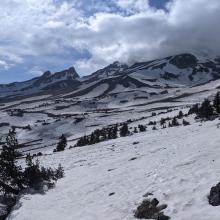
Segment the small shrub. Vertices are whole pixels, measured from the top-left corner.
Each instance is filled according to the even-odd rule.
[[[153,126],[152,130],[157,130],[156,126]]]
[[[156,125],[156,121],[151,121],[147,124],[150,125]]]
[[[142,125],[138,125],[139,131],[141,132],[145,132],[146,130],[146,126]]]
[[[183,120],[182,124],[185,126],[191,125],[190,124],[190,123],[184,119]]]

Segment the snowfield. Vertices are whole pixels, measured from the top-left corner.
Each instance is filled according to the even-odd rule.
[[[178,115],[180,110],[186,114],[191,106],[197,103],[201,103],[206,97],[212,100],[220,88],[220,59],[208,59],[188,54],[181,54],[147,62],[141,62],[129,66],[116,62],[88,76],[80,78],[74,68],[54,73],[46,72],[41,76],[25,82],[0,85],[0,143],[3,144],[8,131],[11,127],[15,127],[19,144],[19,151],[25,155],[29,153],[33,155],[41,152],[43,156],[38,157],[42,165],[56,167],[61,163],[65,170],[65,177],[57,182],[56,187],[42,193],[36,192],[30,192],[21,195],[7,220],[134,220],[134,211],[141,202],[145,199],[147,194],[153,194],[150,198],[157,198],[161,204],[167,204],[165,214],[173,220],[220,220],[220,207],[213,207],[209,205],[207,197],[212,186],[220,182],[220,128],[216,125],[220,123],[218,119],[205,122],[197,122],[194,115],[184,116],[185,123],[190,122],[189,126],[182,126],[183,119],[179,119],[180,127],[168,127],[168,120],[166,124],[167,128],[162,129],[160,123],[161,118],[174,117]],[[125,122],[129,125],[131,133],[140,124],[147,125],[147,132],[140,133],[125,137],[79,148],[72,148],[80,137],[91,134],[94,130],[108,128],[115,124],[121,124]],[[68,139],[68,146],[64,152],[53,153],[59,138],[62,134]],[[154,125],[149,125],[149,121],[157,122],[156,126],[157,130],[152,130]]]
[[[216,128],[219,120],[214,121],[200,123],[198,122],[186,127],[181,126],[172,128],[160,129],[153,132],[149,127],[147,132],[137,134],[127,137],[100,143],[95,145],[78,148],[68,149],[61,153],[50,154],[39,158],[41,163],[50,166],[56,166],[60,163],[64,166],[65,172],[65,177],[57,182],[56,187],[42,194],[28,194],[22,195],[18,203],[10,215],[7,220],[115,220],[134,220],[134,211],[143,199],[146,193],[153,193],[153,197],[157,198],[160,202],[169,205],[164,214],[169,216],[174,220],[220,220],[220,207],[213,207],[209,205],[207,197],[211,187],[217,184],[220,180],[220,128]],[[134,145],[133,142],[140,142]],[[111,197],[109,193],[114,193]]]

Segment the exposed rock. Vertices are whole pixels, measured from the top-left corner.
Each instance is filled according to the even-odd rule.
[[[217,184],[217,185],[211,188],[209,198],[208,196],[209,202],[209,204],[213,206],[219,206],[220,204],[220,183]]]
[[[111,196],[115,195],[115,192],[113,192],[108,195]]]
[[[135,214],[134,216],[139,219],[147,219],[164,220],[168,220],[171,218],[167,216],[162,212],[161,211],[166,208],[167,208],[167,205],[163,205],[159,206],[158,207],[159,201],[155,198],[151,200],[145,200],[140,204],[135,212]]]
[[[129,161],[132,161],[137,159],[137,157],[132,157],[134,158],[129,159]]]
[[[196,66],[198,61],[196,57],[194,55],[190,54],[180,54],[182,55],[177,55],[173,57],[170,61],[170,63],[181,69],[188,68],[192,68]]]

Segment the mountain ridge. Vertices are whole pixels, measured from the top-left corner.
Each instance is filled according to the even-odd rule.
[[[53,95],[66,94],[71,97],[68,93],[76,94],[80,95],[81,94],[85,95],[99,88],[107,87],[103,94],[108,95],[118,89],[122,91],[138,89],[141,84],[141,87],[163,89],[177,87],[197,86],[220,78],[220,61],[216,57],[215,59],[203,58],[187,53],[181,54],[145,62],[137,62],[130,66],[126,64],[118,62],[117,61],[87,76],[81,77],[79,76],[74,67],[58,72],[52,73],[48,70],[40,76],[27,81],[0,85],[0,97],[3,101],[6,99],[20,99],[32,96],[43,95]],[[113,79],[114,78],[118,79],[118,81]],[[160,93],[164,91],[159,91]]]

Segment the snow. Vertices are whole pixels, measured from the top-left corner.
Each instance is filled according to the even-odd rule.
[[[220,150],[219,145],[220,141],[219,130],[216,125],[220,121],[216,120],[211,122],[197,123],[186,127],[170,128],[153,131],[149,129],[146,133],[141,133],[131,136],[101,143],[91,146],[73,149],[47,156],[40,157],[41,163],[52,166],[56,166],[60,163],[64,164],[65,172],[65,178],[59,180],[55,188],[46,192],[45,194],[28,194],[21,196],[17,209],[15,208],[8,220],[43,220],[48,219],[59,220],[57,219],[70,220],[74,219],[81,220],[115,220],[119,219],[128,220],[134,220],[133,212],[137,206],[143,199],[143,195],[149,192],[154,193],[153,197],[158,198],[161,203],[166,203],[168,207],[165,212],[172,219],[185,220],[194,219],[209,220],[207,219],[219,220],[219,207],[214,208],[208,204],[207,196],[211,187],[219,182]],[[139,142],[139,144],[133,145],[134,141]],[[138,159],[130,161],[130,159],[135,157]],[[112,196],[108,195],[113,192],[116,193]]]
[[[65,167],[65,178],[58,181],[56,187],[42,194],[36,193],[29,193],[22,195],[13,211],[7,220],[43,220],[47,219],[60,220],[134,220],[133,211],[143,199],[143,195],[150,191],[162,203],[167,204],[166,214],[175,220],[187,220],[191,219],[208,220],[219,220],[219,207],[212,208],[208,203],[207,196],[211,187],[219,182],[220,128],[217,128],[218,120],[200,123],[195,121],[192,116],[185,119],[191,123],[191,126],[160,129],[159,125],[155,126],[159,129],[154,131],[148,125],[147,132],[136,134],[132,136],[104,142],[91,146],[79,148],[67,149],[60,153],[52,153],[60,135],[65,134],[68,140],[68,148],[76,143],[76,139],[95,130],[117,123],[121,123],[131,119],[136,120],[128,125],[136,128],[140,123],[146,125],[152,120],[158,121],[163,118],[176,116],[180,110],[187,114],[190,105],[200,102],[205,98],[211,97],[219,90],[220,80],[211,81],[203,85],[194,86],[199,82],[207,82],[212,78],[210,73],[197,73],[194,82],[189,81],[188,77],[192,69],[181,70],[170,64],[165,58],[148,64],[140,64],[134,68],[130,68],[127,74],[142,83],[146,83],[146,87],[139,87],[133,84],[126,88],[119,84],[104,96],[100,96],[111,87],[108,83],[101,83],[102,79],[113,78],[117,67],[124,68],[119,64],[115,63],[115,67],[99,72],[98,79],[92,80],[94,76],[78,79],[83,84],[77,89],[61,95],[47,95],[37,96],[2,104],[0,106],[0,123],[10,123],[10,126],[0,127],[0,139],[5,136],[11,126],[31,126],[31,130],[16,129],[18,138],[21,144],[34,140],[33,145],[23,147],[20,151],[33,154],[41,151],[44,155],[38,158],[43,165],[57,167],[60,162]],[[164,80],[160,75],[167,71],[176,74],[180,74],[179,79]],[[6,110],[19,109],[25,110],[23,117],[10,116]],[[164,63],[167,65],[161,69],[151,68]],[[199,65],[208,60],[200,58]],[[152,112],[159,113],[152,118]],[[76,124],[78,118],[84,119]],[[168,90],[166,94],[161,94],[164,90]],[[84,95],[74,96],[79,92]],[[29,81],[20,85],[24,87]],[[5,92],[4,85],[0,90]],[[133,142],[140,142],[134,146]],[[109,196],[110,192],[115,195]],[[19,84],[15,87],[19,89]],[[9,93],[14,93],[10,89]]]

